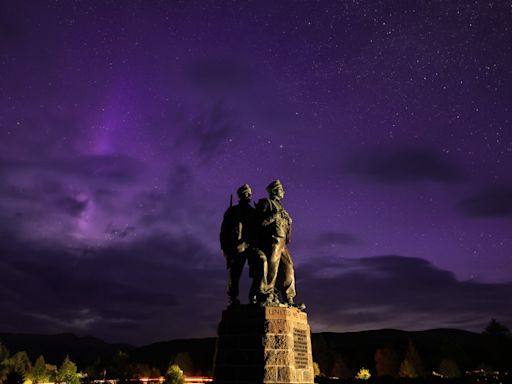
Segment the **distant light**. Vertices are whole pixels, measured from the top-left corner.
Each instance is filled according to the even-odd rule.
[[[212,377],[204,376],[186,376],[185,375],[184,380],[186,383],[198,383],[196,384],[205,383],[209,383],[213,381],[213,379]]]

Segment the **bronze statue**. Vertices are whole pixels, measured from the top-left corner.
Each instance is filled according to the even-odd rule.
[[[255,209],[250,205],[252,194],[249,184],[245,184],[236,191],[240,202],[233,207],[232,202],[225,213],[221,227],[220,238],[221,248],[225,256],[227,268],[229,272],[228,277],[228,288],[227,292],[229,299],[231,305],[239,304],[239,282],[245,263],[249,258],[250,272],[251,275],[260,275],[257,269],[263,271],[264,267],[260,265],[264,260],[265,255],[257,253],[253,249],[256,237],[256,216]],[[257,292],[264,288],[260,286],[262,277],[260,277],[259,282],[254,279],[249,295],[249,301],[256,301]]]
[[[303,304],[298,305],[294,304],[295,290],[295,281],[293,264],[290,253],[286,245],[290,242],[292,220],[280,202],[284,196],[284,191],[280,181],[276,180],[267,186],[268,198],[259,200],[255,209],[250,204],[252,196],[252,192],[249,185],[245,184],[237,190],[239,202],[236,206],[231,205],[225,213],[221,227],[220,240],[222,249],[225,256],[229,272],[228,293],[230,305],[239,304],[239,283],[242,271],[247,260],[249,265],[249,275],[253,278],[249,294],[249,303],[273,306],[292,306],[305,309]]]
[[[266,305],[274,305],[280,303],[280,296],[290,306],[295,306],[294,299],[296,294],[295,289],[295,282],[293,264],[290,253],[286,246],[290,241],[292,220],[287,212],[282,205],[281,201],[284,197],[284,190],[280,181],[276,179],[266,187],[269,197],[258,201],[256,208],[259,226],[258,235],[258,242],[259,248],[266,254],[267,266],[266,291],[267,295],[266,300]]]

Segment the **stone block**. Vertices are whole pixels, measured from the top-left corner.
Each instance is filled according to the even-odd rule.
[[[293,368],[292,368],[288,366],[284,367],[277,367],[277,382],[288,383],[292,383],[296,381],[295,373]]]
[[[270,319],[272,320],[266,320],[264,329],[266,333],[276,334],[289,333],[290,331],[290,323],[288,322],[284,319]]]
[[[264,374],[263,382],[266,383],[273,383],[277,382],[277,367],[266,367]]]
[[[287,350],[264,350],[264,361],[266,365],[272,365],[285,366],[289,364],[292,359],[291,353]]]
[[[309,383],[309,382],[313,382],[314,378],[314,370],[312,369],[308,369],[306,370],[302,370],[302,382]]]
[[[266,349],[286,349],[290,347],[291,347],[291,342],[290,344],[289,336],[285,334],[283,335],[267,334],[269,335],[265,335],[263,343],[263,347]]]

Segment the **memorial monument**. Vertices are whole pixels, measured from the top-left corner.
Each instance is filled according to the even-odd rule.
[[[267,186],[268,197],[259,200],[254,208],[250,204],[253,192],[246,183],[236,191],[240,202],[234,207],[231,203],[223,218],[220,236],[221,247],[225,255],[228,272],[228,289],[229,305],[223,312],[219,326],[214,363],[214,383],[218,384],[303,383],[312,384],[314,380],[310,330],[304,305],[295,303],[295,281],[293,263],[288,247],[291,236],[292,219],[281,203],[284,196],[284,190],[280,180],[275,180]],[[253,279],[249,294],[249,304],[241,304],[238,298],[240,277],[246,261],[249,265],[249,275]]]

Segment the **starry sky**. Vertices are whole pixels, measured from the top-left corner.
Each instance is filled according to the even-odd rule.
[[[283,204],[295,222],[290,249],[296,267],[298,302],[306,303],[312,331],[352,331],[386,328],[413,330],[447,327],[481,331],[492,317],[512,328],[512,1],[197,1],[5,1],[0,6],[0,299],[0,332],[73,333],[138,344],[181,337],[213,336],[226,301],[226,268],[218,241],[219,226],[231,194],[245,182],[252,186],[255,200],[265,196],[265,186],[278,177],[287,192]],[[245,300],[249,277],[244,277],[241,299]]]

